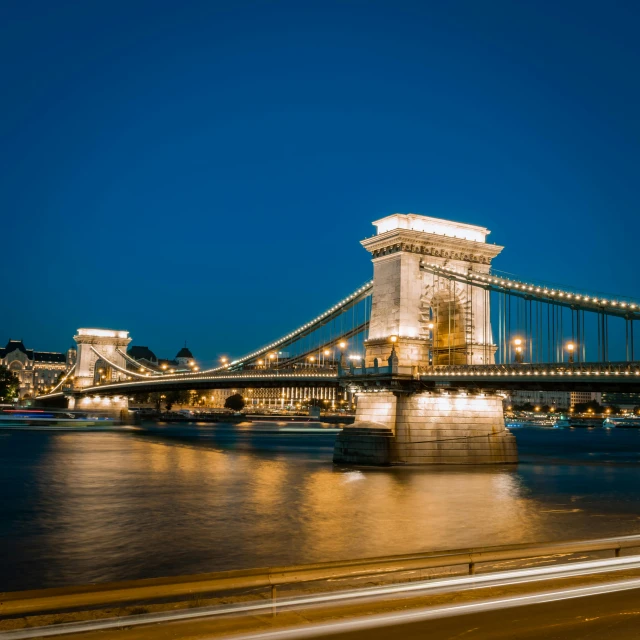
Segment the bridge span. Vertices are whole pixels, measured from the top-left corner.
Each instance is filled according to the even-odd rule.
[[[358,396],[356,422],[337,438],[335,461],[355,464],[508,463],[517,461],[516,443],[504,424],[500,392],[517,389],[640,391],[640,363],[635,360],[634,328],[640,317],[640,303],[623,296],[604,295],[573,287],[553,285],[496,271],[491,264],[504,248],[487,242],[488,228],[412,214],[395,214],[374,222],[377,234],[361,242],[373,261],[373,278],[322,313],[291,332],[246,355],[203,371],[168,372],[138,362],[127,354],[128,332],[97,329],[79,329],[77,368],[41,401],[67,396],[71,405],[91,404],[90,398],[111,398],[111,406],[124,408],[131,393],[184,389],[279,388],[293,398],[300,389],[321,390],[328,399],[348,390]]]

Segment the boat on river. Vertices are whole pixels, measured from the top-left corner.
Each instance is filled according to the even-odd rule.
[[[640,417],[636,416],[626,416],[622,417],[617,416],[615,417],[608,417],[604,420],[603,425],[606,428],[640,428]]]
[[[114,420],[108,416],[91,415],[84,413],[75,413],[62,410],[30,409],[4,409],[0,411],[0,429],[20,429],[39,428],[72,429],[92,427],[108,427],[113,425]]]

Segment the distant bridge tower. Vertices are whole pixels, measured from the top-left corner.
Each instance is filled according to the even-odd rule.
[[[127,331],[87,328],[79,328],[74,338],[77,345],[77,354],[76,367],[73,383],[73,394],[68,397],[69,408],[77,408],[76,403],[77,396],[81,395],[82,390],[94,386],[96,379],[96,366],[103,357],[105,362],[110,362],[126,370],[126,360],[118,351],[125,351],[131,340]],[[80,408],[89,407],[118,413],[129,406],[127,396],[103,397],[97,400],[84,395],[80,402]],[[114,382],[127,378],[125,373],[105,364],[104,371],[106,381]]]
[[[373,257],[374,275],[369,333],[365,346],[365,366],[372,368],[375,386],[369,385],[367,369],[361,379],[345,377],[348,386],[357,393],[356,421],[343,429],[336,439],[334,461],[338,463],[375,464],[488,464],[517,462],[517,450],[514,436],[505,427],[501,395],[480,390],[470,393],[444,388],[425,389],[416,384],[420,370],[432,365],[463,364],[494,364],[496,348],[492,337],[488,292],[435,275],[424,267],[434,264],[465,273],[471,270],[488,274],[491,261],[503,248],[485,243],[489,231],[485,228],[412,214],[395,214],[374,222],[378,234],[361,242]],[[387,373],[378,373],[378,363],[388,363]]]
[[[366,350],[366,366],[373,366],[374,357],[383,363],[390,355],[393,335],[399,367],[448,364],[494,364],[495,347],[490,329],[489,294],[420,269],[423,264],[445,265],[461,273],[467,273],[470,269],[482,273],[489,272],[491,260],[501,252],[503,247],[487,244],[486,237],[489,233],[487,228],[412,214],[396,214],[374,221],[378,234],[361,242],[372,255],[374,278],[370,324]]]
[[[102,329],[80,328],[74,338],[77,345],[77,355],[74,388],[81,389],[92,386],[95,384],[96,364],[101,356],[115,364],[126,370],[126,360],[117,350],[126,350],[127,346],[131,341],[128,331],[122,331]],[[109,369],[108,378],[112,381],[126,378],[126,374],[115,369]]]

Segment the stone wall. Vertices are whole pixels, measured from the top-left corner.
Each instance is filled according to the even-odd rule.
[[[394,462],[409,464],[484,464],[517,462],[517,450],[514,436],[505,427],[501,395],[469,395],[461,393],[424,392],[400,397],[397,404],[397,415],[392,458]]]
[[[518,461],[515,437],[505,427],[501,397],[496,395],[469,395],[463,392],[426,392],[396,395],[390,392],[359,393],[355,423],[345,428],[337,438],[334,453],[334,462],[366,465],[395,464],[425,465],[434,464],[497,464],[514,463]]]

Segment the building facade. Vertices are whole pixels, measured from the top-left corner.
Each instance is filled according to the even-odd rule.
[[[76,349],[69,349],[66,353],[37,351],[26,348],[22,340],[9,340],[6,346],[0,349],[0,364],[5,365],[20,381],[19,398],[31,398],[46,391],[56,385],[61,375],[67,372],[75,363]]]
[[[605,406],[618,406],[625,409],[632,409],[640,405],[640,393],[626,393],[606,392],[601,394],[602,396],[602,404]]]
[[[568,409],[573,407],[577,404],[586,403],[594,400],[600,402],[602,394],[593,392],[544,391],[514,391],[505,398],[505,406],[512,406],[528,404],[539,407],[546,406],[556,408]]]

